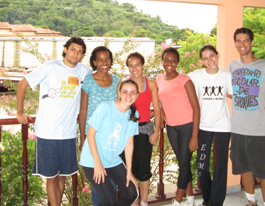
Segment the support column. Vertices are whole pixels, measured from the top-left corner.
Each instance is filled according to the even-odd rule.
[[[241,0],[232,0],[234,1],[229,1],[229,3],[220,5],[217,6],[218,10],[217,19],[217,49],[220,54],[220,59],[219,64],[220,68],[225,69],[227,69],[228,64],[233,60],[238,59],[239,57],[238,53],[235,48],[234,44],[233,35],[235,30],[243,26],[243,4]]]
[[[13,66],[16,67],[20,67],[20,59],[21,41],[15,41],[14,46],[14,55]]]
[[[231,61],[239,58],[239,55],[235,48],[234,44],[233,35],[236,29],[243,26],[243,2],[240,0],[235,0],[225,3],[227,4],[218,5],[217,28],[217,50],[220,55],[219,66],[223,69],[227,69],[228,65]],[[228,170],[227,185],[228,189],[235,190],[240,189],[240,175],[232,175],[232,163],[229,157],[228,164]],[[231,112],[231,107],[232,101],[228,98],[228,103]]]
[[[51,60],[57,60],[57,41],[53,41],[52,52],[52,56]]]

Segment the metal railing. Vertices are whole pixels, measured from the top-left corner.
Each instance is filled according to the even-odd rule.
[[[28,132],[28,124],[23,124],[21,125],[22,135],[22,142],[23,146],[22,157],[22,174],[23,200],[23,206],[29,206],[28,201],[28,152],[27,148]],[[12,117],[13,118],[0,118],[0,142],[1,144],[2,126],[3,125],[14,125],[19,124],[16,118]],[[73,206],[78,206],[77,187],[77,174],[72,175],[73,193]],[[1,206],[2,194],[2,175],[1,177],[2,166],[1,157],[0,159],[0,204]],[[31,117],[33,118],[28,122],[30,123],[34,123],[35,121],[35,117]]]
[[[22,206],[29,206],[28,201],[28,154],[27,145],[29,124],[23,124],[21,125],[22,135],[23,150],[22,153],[22,172],[23,202]],[[152,203],[164,200],[166,196],[164,192],[163,173],[164,169],[164,161],[163,163],[164,155],[164,133],[163,129],[160,129],[159,154],[159,180],[157,183],[157,188],[156,199],[158,200],[152,201],[151,200]],[[1,144],[2,126],[5,125],[14,125],[19,124],[16,118],[14,117],[9,117],[5,118],[0,118],[0,142]],[[77,178],[77,174],[73,174],[72,177],[73,194],[72,198],[73,206],[78,206],[77,185],[78,183]],[[2,178],[1,174],[2,168],[1,157],[0,159],[0,204],[1,206],[2,194]],[[28,121],[30,122],[28,123],[34,123],[36,118],[37,117],[32,117],[32,119]]]

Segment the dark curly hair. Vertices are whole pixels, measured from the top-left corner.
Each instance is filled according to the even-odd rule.
[[[87,53],[86,52],[86,45],[82,38],[78,37],[73,37],[69,39],[63,46],[67,48],[68,51],[69,46],[73,43],[77,44],[83,47],[83,54]],[[63,50],[62,56],[65,57],[66,54]]]

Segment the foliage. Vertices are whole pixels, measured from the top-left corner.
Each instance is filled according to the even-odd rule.
[[[265,59],[265,46],[264,42],[265,28],[265,9],[259,8],[244,8],[244,17],[243,19],[244,27],[250,28],[253,31],[254,35],[254,45],[252,48],[253,54],[258,58]]]
[[[139,45],[140,44],[136,41],[132,41],[130,38],[129,40],[125,41],[123,46],[121,50],[117,52],[113,53],[113,58],[114,62],[113,63],[119,66],[115,67],[112,67],[111,72],[119,76],[120,79],[124,79],[126,76],[126,68],[127,68],[124,61],[122,57],[129,55],[132,52],[136,50]],[[108,43],[104,44],[108,47]],[[128,71],[127,74],[128,76]]]
[[[23,201],[22,181],[22,153],[23,147],[22,140],[22,136],[20,132],[13,134],[7,131],[3,131],[2,134],[1,156],[2,166],[2,196],[1,205],[22,205]],[[28,180],[29,184],[28,189],[28,201],[30,206],[39,205],[45,205],[45,200],[46,194],[42,187],[42,179],[36,176],[32,176],[31,167],[32,169],[35,152],[35,140],[30,138],[29,138],[27,142],[28,154]]]
[[[8,22],[11,24],[32,24],[33,26],[45,28],[61,32],[64,36],[108,36],[119,37],[123,36],[138,37],[149,37],[155,39],[158,45],[168,38],[179,39],[185,38],[185,36],[181,34],[187,29],[178,29],[178,27],[169,25],[162,22],[160,16],[152,17],[148,14],[144,14],[136,10],[135,6],[129,3],[120,4],[116,1],[108,0],[83,0],[71,1],[65,0],[59,1],[41,0],[32,0],[28,1],[18,0],[0,0],[0,22]]]
[[[121,31],[117,30],[113,30],[109,32],[108,32],[102,36],[113,37],[126,37],[124,33]]]
[[[217,24],[211,29],[210,36],[214,36],[217,35]]]
[[[244,27],[250,28],[253,32],[254,33],[261,34],[265,34],[265,9],[263,8],[244,8],[244,16],[243,21]]]
[[[264,38],[264,34],[255,34],[254,41],[254,46],[252,48],[253,54],[258,58],[265,59],[265,49]]]
[[[202,68],[202,63],[199,56],[199,51],[201,47],[207,44],[211,45],[216,46],[216,36],[211,37],[211,36],[205,34],[199,33],[193,34],[195,33],[189,32],[188,33],[187,37],[185,42],[181,40],[177,43],[183,47],[179,49],[178,50],[180,54],[180,60],[178,66],[178,71],[184,73],[188,73],[197,69],[198,68]]]

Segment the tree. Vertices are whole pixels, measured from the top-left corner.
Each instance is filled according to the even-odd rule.
[[[194,33],[190,31],[187,31],[187,34],[185,42],[181,40],[177,42],[177,44],[182,46],[182,48],[178,49],[179,52],[181,57],[178,66],[178,70],[181,71],[183,70],[183,72],[188,73],[191,71],[193,71],[198,68],[201,68],[201,63],[199,55],[199,50],[203,45],[208,44],[212,45],[216,48],[216,36],[212,37],[211,36],[200,33]]]
[[[211,36],[217,35],[217,23],[213,28],[210,33]]]
[[[76,32],[77,36],[85,37],[88,36],[96,36],[96,32],[95,34],[93,27],[88,25],[89,24],[83,24],[81,25],[80,25],[78,30]]]
[[[265,9],[257,8],[245,8],[244,10],[244,14],[243,23],[244,27],[251,28],[251,29],[253,32],[254,33],[261,34],[265,34]]]
[[[150,37],[152,33],[150,30],[141,29],[137,31],[136,31],[135,35],[138,37]]]
[[[256,57],[263,59],[265,59],[265,46],[264,42],[265,26],[265,9],[257,8],[245,8],[244,11],[244,20],[243,18],[244,27],[250,28],[253,32],[254,34],[254,45],[252,49],[253,52]]]
[[[137,35],[138,36],[154,38],[159,43],[163,42],[165,39],[174,37],[173,31],[175,27],[162,22],[160,16],[152,17],[148,14],[144,14],[143,12],[138,12],[136,7],[129,3],[120,4],[116,1],[110,0],[73,0],[75,1],[63,0],[60,1],[56,0],[53,1],[49,0],[0,0],[0,20],[4,22],[9,22],[10,24],[19,23],[42,27],[61,32],[65,36],[70,36],[74,35],[83,36],[101,36],[107,33],[116,36],[134,36],[136,31]],[[178,32],[183,33],[182,30]]]
[[[254,41],[254,46],[252,48],[253,54],[258,58],[265,59],[265,47],[264,40],[264,36],[265,35],[255,34]]]
[[[115,37],[125,37],[126,35],[121,31],[117,30],[113,30],[109,32],[108,31],[105,35],[104,33],[104,36]]]
[[[128,11],[136,11],[136,7],[133,5],[129,3],[123,3],[122,6],[124,8]]]

